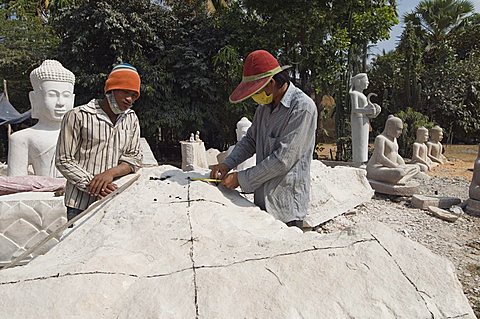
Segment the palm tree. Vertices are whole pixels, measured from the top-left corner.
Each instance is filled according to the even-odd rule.
[[[461,26],[464,19],[471,14],[474,13],[474,6],[471,1],[467,0],[422,0],[411,13],[404,15],[404,19],[405,23],[411,23],[416,26],[420,27],[430,45],[434,45],[448,38],[448,35],[453,31]]]

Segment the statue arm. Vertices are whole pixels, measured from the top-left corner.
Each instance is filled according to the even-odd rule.
[[[131,140],[127,147],[124,151],[119,160],[120,163],[127,163],[130,167],[132,172],[137,172],[141,168],[143,156],[140,146],[140,128],[138,119],[135,114],[135,120],[133,124],[133,135]]]
[[[437,163],[442,164],[442,161],[438,159],[431,154],[432,150],[433,147],[431,143],[428,143],[427,146],[427,154],[428,158],[430,158],[433,162]]]
[[[12,134],[9,139],[8,165],[8,176],[24,176],[28,175],[28,146],[26,138],[27,137],[20,134],[23,131],[19,131],[19,132]]]
[[[308,105],[305,107],[297,106],[297,109],[293,111],[283,131],[283,135],[276,138],[266,136],[263,143],[269,143],[275,148],[270,154],[255,166],[243,171],[238,172],[238,181],[244,192],[252,192],[266,182],[278,176],[286,175],[302,156],[313,150],[317,118],[316,105],[311,101],[312,105]],[[311,152],[308,156],[312,156]]]
[[[373,114],[374,112],[374,110],[370,108],[362,107],[359,106],[359,93],[355,91],[351,91],[350,93],[351,99],[351,111],[352,113],[365,114]]]
[[[415,143],[413,145],[413,149],[412,160],[416,163],[420,163],[425,165],[429,168],[430,168],[430,164],[425,160],[421,158],[419,154],[420,152],[420,146]],[[427,158],[428,160],[428,155]]]
[[[93,177],[93,175],[80,166],[75,156],[79,147],[80,141],[80,135],[81,123],[75,112],[72,110],[67,113],[63,119],[56,150],[55,163],[57,168],[67,180],[78,188],[83,191],[87,191],[87,186]]]

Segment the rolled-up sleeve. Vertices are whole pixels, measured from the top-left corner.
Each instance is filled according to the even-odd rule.
[[[80,121],[77,114],[72,110],[67,113],[63,119],[56,149],[55,163],[57,168],[67,180],[82,191],[86,191],[86,187],[93,177],[94,176],[80,166],[75,156],[79,147],[80,129]]]
[[[266,182],[278,176],[285,175],[312,146],[313,141],[305,137],[310,136],[314,136],[316,125],[316,115],[307,108],[299,108],[293,110],[284,131],[284,135],[275,139],[274,143],[275,147],[272,153],[255,166],[243,171],[238,172],[238,177],[239,183],[243,191],[248,192],[252,192]]]
[[[120,164],[122,162],[128,163],[131,168],[133,172],[137,172],[141,168],[143,157],[141,150],[140,143],[140,128],[138,119],[135,115],[134,120],[133,131],[132,138],[125,149],[125,150],[119,159]]]

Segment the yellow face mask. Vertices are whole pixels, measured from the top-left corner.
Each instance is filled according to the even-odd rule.
[[[273,102],[273,94],[267,95],[265,91],[263,89],[262,91],[253,95],[252,94],[252,98],[256,103],[260,104],[265,105],[269,104]]]

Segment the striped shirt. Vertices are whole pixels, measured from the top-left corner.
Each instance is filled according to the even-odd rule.
[[[142,156],[140,148],[140,130],[138,118],[133,110],[129,110],[118,116],[115,125],[101,108],[97,100],[92,100],[88,104],[77,107],[68,112],[63,119],[56,150],[55,165],[67,180],[65,192],[65,206],[74,208],[85,209],[97,199],[87,193],[87,186],[94,176],[118,165],[122,162],[128,163],[135,172],[141,167]]]
[[[303,220],[308,211],[310,196],[310,166],[313,154],[317,121],[317,108],[312,99],[291,83],[277,107],[273,108],[269,105],[260,105],[257,109],[252,124],[247,133],[236,145],[233,151],[223,162],[231,169],[256,153],[256,166],[243,171],[238,172],[238,180],[243,192],[254,192],[254,200],[255,204],[278,219],[286,223],[295,220]]]

